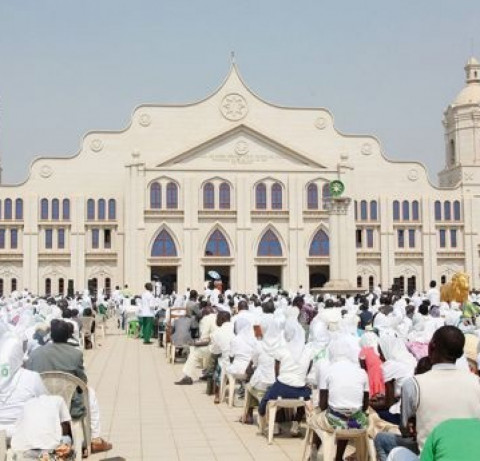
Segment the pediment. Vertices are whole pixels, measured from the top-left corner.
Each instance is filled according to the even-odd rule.
[[[232,129],[210,138],[204,142],[189,149],[161,163],[157,167],[183,166],[189,169],[203,169],[208,168],[217,169],[234,167],[238,169],[259,169],[271,170],[273,165],[277,171],[294,167],[298,168],[307,167],[318,169],[327,168],[294,149],[276,141],[253,129],[244,125],[240,125]]]

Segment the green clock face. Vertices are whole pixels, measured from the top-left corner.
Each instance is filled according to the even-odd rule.
[[[330,192],[331,196],[336,197],[338,197],[342,195],[345,189],[344,183],[339,180],[335,180],[330,182]]]

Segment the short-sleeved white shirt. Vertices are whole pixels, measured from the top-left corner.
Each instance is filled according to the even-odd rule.
[[[296,387],[302,387],[306,385],[306,377],[313,355],[312,349],[308,348],[304,348],[303,352],[299,360],[295,360],[286,346],[281,346],[273,355],[274,359],[280,362],[280,371],[278,377],[277,376],[278,381],[289,386]]]

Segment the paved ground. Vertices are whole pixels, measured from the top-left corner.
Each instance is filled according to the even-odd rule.
[[[227,404],[213,405],[213,397],[205,396],[205,383],[188,386],[177,386],[173,384],[181,375],[181,364],[172,365],[166,363],[164,350],[155,345],[143,345],[141,341],[128,338],[117,330],[112,324],[105,339],[98,341],[103,345],[92,351],[85,351],[85,360],[89,382],[97,391],[102,417],[102,435],[114,444],[113,450],[107,454],[91,456],[90,460],[101,460],[119,456],[131,461],[186,460],[190,461],[215,460],[221,461],[260,460],[300,460],[303,440],[286,437],[276,438],[270,447],[265,438],[257,434],[257,426],[246,426],[237,422],[242,412],[241,408],[228,409]]]

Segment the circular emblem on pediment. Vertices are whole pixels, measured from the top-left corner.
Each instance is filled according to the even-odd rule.
[[[327,124],[327,120],[323,117],[318,117],[315,121],[315,127],[320,130],[321,130],[325,129]]]
[[[244,97],[239,94],[232,93],[227,95],[223,98],[220,106],[220,110],[222,114],[227,120],[234,121],[238,121],[242,119],[247,115],[248,111],[248,106],[246,101]]]
[[[52,168],[48,165],[43,165],[40,169],[40,176],[44,178],[46,178],[50,177],[53,173],[53,172]]]
[[[91,150],[95,152],[99,152],[103,149],[104,145],[103,141],[102,140],[97,138],[91,141],[90,146]]]
[[[364,155],[371,155],[373,152],[373,148],[371,144],[369,143],[364,143],[361,148],[361,153]]]
[[[417,181],[419,177],[419,173],[417,169],[413,168],[408,171],[408,175],[407,176],[410,181]]]
[[[148,127],[151,123],[151,117],[149,114],[145,113],[144,113],[139,116],[139,124],[144,127]]]
[[[238,141],[235,145],[235,149],[234,147],[235,153],[237,153],[239,155],[244,155],[248,153],[249,151],[249,147],[247,142],[245,141]]]

